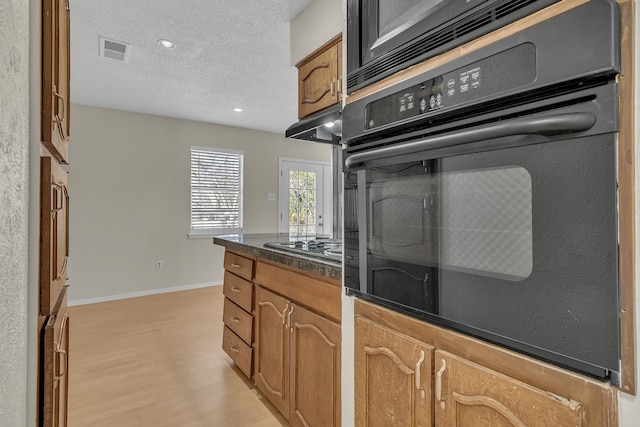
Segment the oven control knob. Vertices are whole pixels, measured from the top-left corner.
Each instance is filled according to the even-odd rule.
[[[436,102],[435,96],[431,95],[429,99],[429,105],[430,109],[431,109],[435,108]]]
[[[436,103],[437,107],[441,107],[443,99],[442,98],[442,94],[440,93],[438,93],[436,97]]]

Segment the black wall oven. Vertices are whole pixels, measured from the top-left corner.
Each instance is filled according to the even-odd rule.
[[[396,72],[480,36],[558,1],[552,0],[348,0],[347,19],[347,89],[349,93]]]
[[[618,285],[617,160],[619,43],[619,16],[616,2],[595,0],[510,36],[428,72],[347,105],[342,113],[345,166],[344,227],[345,285],[348,293],[386,306],[595,377],[619,383],[620,355]]]

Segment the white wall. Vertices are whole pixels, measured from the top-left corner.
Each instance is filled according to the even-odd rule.
[[[27,370],[28,348],[27,338],[28,272],[27,266],[28,254],[28,209],[29,191],[28,168],[29,136],[29,3],[0,0],[0,36],[3,46],[0,50],[0,125],[0,330],[0,426],[16,426],[25,425],[27,421]]]
[[[267,200],[267,192],[278,193],[279,156],[331,162],[331,150],[329,145],[287,140],[283,135],[177,119],[72,104],[71,113],[72,144],[70,148],[70,233],[69,294],[70,303],[115,296],[222,281],[223,248],[213,245],[212,239],[188,239],[190,207],[190,149],[192,145],[244,150],[244,233],[277,232],[278,202]],[[154,262],[159,259],[164,260],[164,269],[156,271]]]
[[[307,8],[292,20],[290,27],[291,61],[292,66],[313,52],[338,34],[342,33],[343,25],[343,0],[313,0]]]

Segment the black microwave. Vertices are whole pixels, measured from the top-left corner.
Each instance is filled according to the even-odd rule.
[[[351,93],[372,83],[410,66],[446,51],[521,18],[558,1],[559,0],[414,0],[399,2],[395,0],[348,0],[347,19],[347,93]]]

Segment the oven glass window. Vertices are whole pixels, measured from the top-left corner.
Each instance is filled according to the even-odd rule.
[[[532,182],[530,174],[525,168],[517,166],[495,168],[400,177],[377,181],[370,184],[370,217],[369,250],[377,257],[409,263],[442,268],[512,281],[521,281],[531,274],[533,265],[532,232]]]
[[[382,38],[391,32],[398,32],[409,27],[425,17],[435,9],[441,6],[444,0],[407,0],[403,1],[391,0],[380,0],[378,3],[378,37]]]

